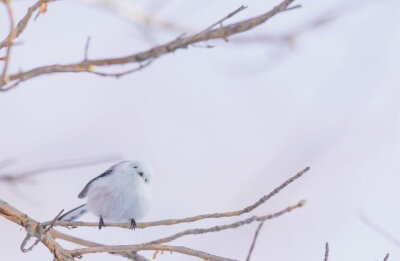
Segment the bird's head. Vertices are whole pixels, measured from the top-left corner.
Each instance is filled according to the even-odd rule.
[[[137,175],[137,177],[139,177],[143,180],[145,184],[150,185],[152,182],[152,177],[153,172],[151,168],[146,162],[134,160],[128,160],[130,161],[125,161],[121,162],[114,166],[114,170],[122,171],[126,173],[130,173],[133,175]]]

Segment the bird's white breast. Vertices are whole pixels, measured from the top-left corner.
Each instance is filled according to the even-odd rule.
[[[149,186],[135,173],[128,173],[121,171],[116,171],[110,175],[94,181],[91,185],[88,191],[88,205],[91,211],[98,216],[102,216],[105,221],[124,222],[130,221],[131,219],[140,220],[146,215],[150,207],[151,195]]]

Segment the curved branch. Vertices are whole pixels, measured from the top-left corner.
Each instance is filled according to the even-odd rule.
[[[11,5],[10,0],[2,0],[2,1],[5,5],[9,16],[10,30],[10,34],[8,38],[7,36],[7,42],[8,46],[4,60],[4,64],[0,80],[1,85],[2,83],[6,84],[8,81],[8,77],[7,72],[9,64],[10,57],[12,45],[15,38],[15,32],[14,28],[15,20],[13,10]]]
[[[39,67],[27,71],[14,74],[9,76],[9,80],[19,83],[26,80],[43,75],[48,74],[74,72],[82,72],[93,73],[96,66],[101,66],[120,65],[132,63],[139,63],[153,59],[158,58],[163,55],[174,52],[179,49],[186,48],[193,43],[203,42],[214,39],[222,39],[226,40],[231,36],[250,30],[262,24],[280,12],[286,10],[288,7],[294,0],[283,0],[281,3],[268,12],[256,17],[211,30],[204,30],[197,34],[185,37],[179,37],[176,39],[167,43],[154,47],[148,50],[131,55],[117,58],[104,59],[84,60],[82,62],[70,64],[57,64]],[[6,91],[18,85],[14,83],[9,88],[5,87],[5,82],[0,85],[0,91]]]
[[[46,226],[41,225],[40,223],[19,211],[2,200],[0,198],[0,215],[13,222],[25,228],[27,235],[21,245],[21,250],[29,251],[40,241],[44,245],[54,254],[55,258],[59,261],[73,261],[72,255],[64,249],[56,242],[47,229]],[[31,248],[25,249],[25,246],[29,238],[33,237],[38,239]]]
[[[184,232],[177,233],[171,236],[152,241],[145,243],[148,244],[161,244],[165,243],[170,242],[178,238],[188,235],[192,235],[203,234],[213,232],[218,232],[224,230],[230,229],[234,229],[244,225],[250,224],[254,222],[259,222],[263,223],[267,220],[271,219],[276,218],[293,210],[300,207],[304,206],[305,202],[304,199],[297,204],[293,206],[288,207],[280,211],[273,214],[262,216],[254,216],[244,220],[225,225],[216,226],[208,228],[200,229],[191,229],[183,231]]]
[[[51,236],[55,239],[61,239],[65,241],[71,242],[82,246],[91,247],[98,247],[103,246],[105,245],[101,244],[83,239],[69,235],[53,229],[53,230],[50,231]],[[141,255],[133,251],[128,251],[130,252],[123,252],[111,253],[109,254],[119,255],[135,261],[149,261],[148,259]]]
[[[161,245],[155,244],[138,244],[136,245],[130,245],[110,246],[92,247],[73,250],[68,251],[70,255],[77,257],[85,254],[96,253],[101,253],[108,252],[106,253],[117,252],[130,251],[149,250],[164,251],[175,252],[187,255],[198,257],[206,260],[215,261],[238,261],[236,260],[217,256],[204,252],[191,249],[186,247],[180,246]]]
[[[239,216],[252,211],[259,206],[264,203],[277,194],[283,189],[310,170],[309,166],[293,176],[277,187],[273,191],[268,194],[263,196],[255,203],[240,210],[227,212],[199,215],[191,217],[179,219],[172,219],[157,221],[149,222],[137,223],[136,228],[144,228],[156,226],[166,226],[173,225],[181,223],[189,223],[197,221],[204,219],[215,218],[221,218],[226,217]],[[58,221],[54,223],[54,226],[61,226],[74,228],[77,227],[98,227],[98,222],[91,222],[69,221]],[[106,222],[104,225],[110,227],[131,228],[130,222],[126,223],[122,223]],[[48,222],[42,223],[47,224]]]
[[[33,14],[42,4],[50,2],[56,0],[40,0],[37,2],[29,8],[26,14],[18,23],[16,27],[4,40],[0,42],[0,49],[10,45],[10,40],[14,34],[16,39],[25,29],[31,18]]]

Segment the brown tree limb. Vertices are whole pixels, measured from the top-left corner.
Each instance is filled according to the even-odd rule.
[[[23,241],[21,245],[21,250],[23,250],[28,240],[32,237],[36,238],[38,240],[49,249],[51,253],[53,253],[55,258],[59,261],[73,261],[72,255],[60,246],[54,239],[48,231],[46,233],[46,227],[42,226],[40,223],[19,211],[4,201],[0,199],[0,215],[13,222],[25,228],[27,235]],[[26,249],[28,251],[32,249],[33,247]]]
[[[4,58],[4,62],[3,69],[0,80],[0,85],[4,83],[5,84],[7,84],[8,80],[8,76],[7,74],[9,63],[12,46],[14,40],[16,36],[14,28],[15,24],[15,20],[14,15],[10,1],[11,0],[2,0],[2,1],[5,5],[8,13],[10,26],[10,35],[8,38],[7,43],[8,47]]]
[[[5,48],[3,47],[9,46],[12,35],[15,34],[15,38],[19,37],[19,36],[26,28],[34,12],[41,7],[42,4],[54,1],[56,0],[39,0],[33,5],[29,8],[26,14],[18,23],[15,29],[12,31],[10,33],[4,40],[0,42],[0,49]]]
[[[231,217],[235,216],[239,216],[252,211],[259,206],[264,203],[277,194],[283,189],[294,181],[302,176],[311,169],[307,167],[290,178],[277,187],[270,193],[262,197],[257,201],[241,210],[219,213],[207,214],[199,215],[191,217],[179,219],[171,219],[158,221],[137,223],[136,228],[145,228],[155,226],[166,226],[173,225],[181,223],[189,223],[204,219],[215,218]],[[92,222],[70,221],[57,221],[53,226],[61,226],[74,228],[83,226],[88,227],[98,227],[98,222]],[[132,228],[130,222],[122,223],[106,222],[104,226],[108,227]]]
[[[132,55],[116,58],[87,60],[77,63],[60,65],[62,64],[56,64],[45,66],[35,68],[27,71],[14,74],[9,77],[10,81],[23,81],[46,74],[74,72],[85,72],[89,73],[93,72],[94,66],[102,66],[119,65],[144,62],[153,59],[158,58],[163,55],[174,52],[179,49],[186,48],[193,43],[204,42],[214,39],[227,39],[231,36],[253,29],[271,18],[280,12],[287,9],[288,7],[294,0],[283,0],[281,3],[269,11],[259,16],[239,22],[224,26],[217,29],[209,30],[191,36],[181,37],[169,42],[152,48],[146,51],[140,52]],[[0,84],[0,90],[5,91],[11,89],[4,84]]]

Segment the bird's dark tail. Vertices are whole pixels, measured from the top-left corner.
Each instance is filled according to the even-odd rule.
[[[84,204],[71,210],[60,217],[57,219],[60,221],[71,221],[75,220],[80,217],[88,211],[88,208],[86,204]]]

